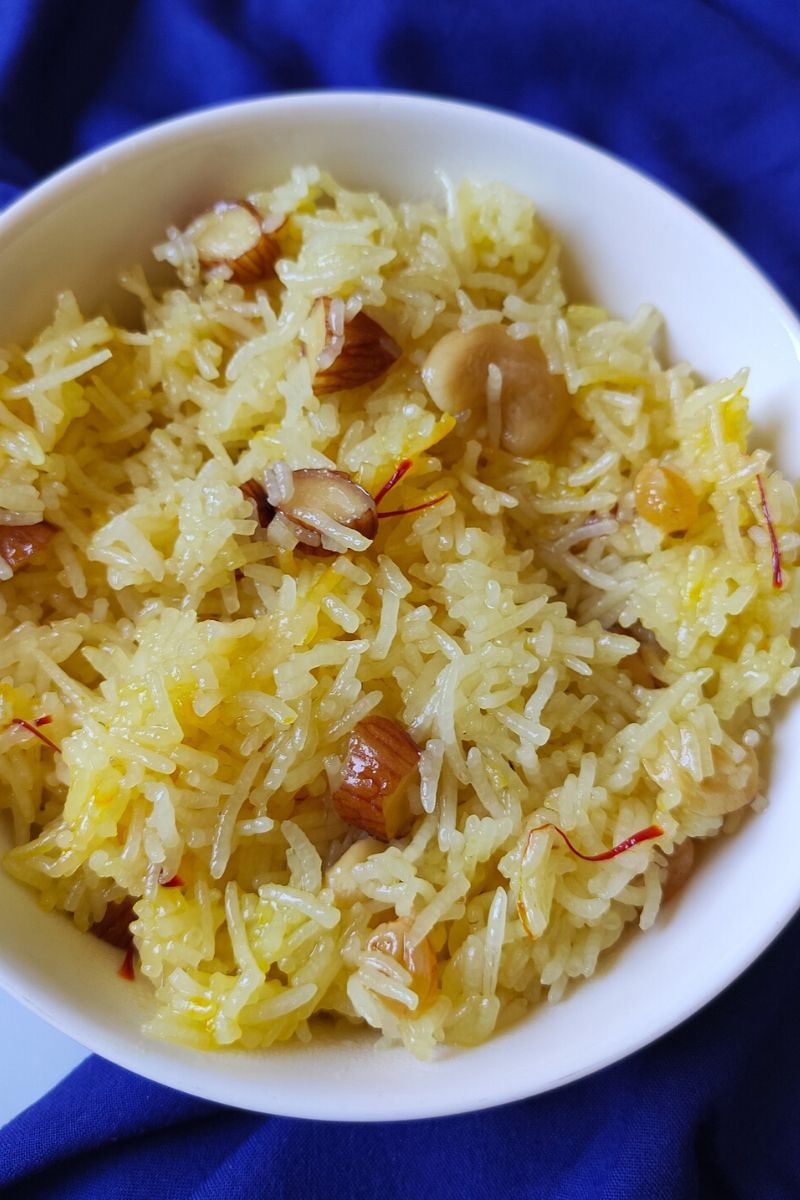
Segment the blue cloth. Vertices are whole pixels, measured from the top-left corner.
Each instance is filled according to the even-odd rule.
[[[795,304],[800,305],[800,33],[795,0],[399,0],[106,0],[0,0],[0,204],[73,156],[156,119],[214,102],[299,87],[390,87],[423,90],[495,104],[585,136],[647,170],[695,203],[741,243]],[[287,1200],[500,1197],[533,1200],[796,1200],[800,1195],[800,1030],[800,922],[795,922],[756,967],[712,1006],[661,1042],[616,1066],[556,1093],[493,1112],[408,1125],[360,1126],[326,1125],[237,1113],[168,1091],[92,1058],[36,1106],[0,1131],[0,1189],[21,1200],[114,1197],[154,1200],[275,1197]]]
[[[0,1194],[7,1200],[447,1200],[794,1200],[800,1197],[800,1031],[797,1014],[800,991],[800,922],[798,918],[751,971],[697,1017],[646,1050],[590,1078],[533,1100],[469,1116],[382,1125],[327,1124],[240,1113],[173,1092],[91,1057],[51,1093],[0,1132]]]

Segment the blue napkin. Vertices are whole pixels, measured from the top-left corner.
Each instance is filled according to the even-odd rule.
[[[580,134],[637,164],[691,200],[738,240],[798,307],[800,296],[800,31],[795,0],[479,0],[357,0],[0,0],[0,204],[75,155],[156,119],[201,105],[297,87],[391,87],[426,91],[491,103]],[[550,1095],[487,1113],[404,1125],[327,1125],[238,1113],[168,1091],[93,1058],[0,1133],[0,1187],[9,1198],[242,1199],[268,1197],[286,1200],[500,1197],[540,1200],[796,1200],[800,1195],[800,1026],[800,922],[795,921],[758,964],[720,999],[676,1032],[621,1064]]]
[[[10,1200],[412,1200],[786,1200],[800,1197],[800,1022],[800,922],[799,918],[747,974],[702,1013],[648,1049],[592,1077],[533,1100],[469,1116],[376,1125],[319,1123],[236,1112],[165,1089],[93,1057],[45,1097],[0,1132],[0,1194]]]

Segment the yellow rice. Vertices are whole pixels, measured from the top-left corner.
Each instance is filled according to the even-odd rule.
[[[558,1000],[634,922],[646,929],[657,919],[669,854],[688,838],[708,838],[742,820],[702,811],[709,779],[723,792],[740,787],[748,751],[768,738],[770,706],[798,681],[790,633],[799,620],[797,493],[758,449],[749,454],[745,374],[701,387],[687,365],[663,366],[652,348],[662,323],[650,306],[625,319],[564,297],[555,243],[527,199],[498,184],[445,184],[443,203],[389,205],[377,195],[349,192],[313,166],[253,202],[288,217],[277,281],[249,291],[218,278],[202,283],[191,249],[176,231],[156,253],[180,271],[166,290],[152,291],[141,268],[124,279],[141,304],[141,327],[127,331],[59,296],[53,323],[27,347],[0,350],[0,520],[17,525],[47,518],[61,529],[46,551],[15,574],[0,560],[0,798],[14,829],[6,869],[87,930],[111,902],[136,897],[133,933],[152,1007],[151,1033],[204,1048],[311,1038],[316,1013],[370,1025],[424,1058],[441,1042],[473,1045],[541,999]],[[516,337],[536,335],[573,397],[574,413],[552,450],[530,462],[464,439],[427,396],[419,371],[427,352],[447,330],[502,320]],[[447,500],[419,514],[385,521],[370,548],[322,560],[272,544],[238,486],[275,464],[338,467],[374,492],[406,456],[416,467],[394,494],[405,507],[447,489]],[[354,905],[339,905],[325,873],[356,836],[330,805],[353,725],[372,712],[401,720],[422,750],[412,833],[353,869]],[[350,316],[364,307],[400,344],[403,355],[378,385],[316,399],[298,337],[314,297],[342,296]],[[670,463],[702,498],[701,516],[684,537],[667,537],[636,514],[632,490],[635,473],[652,458]],[[440,992],[421,1012],[405,967],[366,945],[373,926],[398,914],[438,953]],[[662,687],[637,686],[619,663],[637,647],[628,629],[650,629],[665,653]],[[543,823],[555,823],[587,854],[600,852],[654,822],[664,834],[608,861],[583,862]],[[761,476],[780,545],[784,584],[774,588],[769,538],[756,479]],[[16,723],[49,714],[57,754]],[[97,945],[112,978],[119,952]]]

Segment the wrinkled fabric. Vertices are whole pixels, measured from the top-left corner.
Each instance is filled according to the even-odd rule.
[[[92,1057],[47,1096],[0,1131],[0,1195],[9,1200],[309,1200],[501,1200],[796,1200],[800,1193],[800,1031],[797,1014],[800,991],[800,922],[799,918],[748,973],[702,1013],[649,1048],[594,1076],[538,1098],[481,1113],[424,1121],[370,1125],[311,1122],[237,1112],[160,1087]]]
[[[693,202],[740,243],[797,306],[800,302],[800,27],[795,0],[492,0],[356,0],[0,0],[0,205],[70,159],[153,121],[204,105],[296,88],[354,87],[420,90],[499,106],[583,136],[637,165]],[[704,1012],[655,1045],[610,1069],[548,1095],[490,1112],[417,1123],[370,1126],[313,1123],[236,1112],[175,1093],[93,1058],[0,1133],[0,1190],[20,1200],[88,1198],[332,1200],[489,1197],[534,1200],[795,1200],[800,1194],[800,1031],[800,922],[796,921],[750,972]]]
[[[195,107],[289,89],[337,87],[413,89],[500,106],[580,135],[615,152],[674,188],[727,230],[795,301],[800,273],[797,215],[800,210],[800,21],[795,0],[494,0],[211,0],[1,0],[0,5],[0,179],[5,190],[23,188],[69,159],[151,122]]]

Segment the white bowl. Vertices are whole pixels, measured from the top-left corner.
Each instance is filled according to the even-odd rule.
[[[0,277],[14,282],[0,297],[2,337],[24,337],[48,317],[55,291],[70,286],[86,307],[123,298],[114,281],[119,268],[143,260],[168,223],[184,221],[206,202],[278,182],[296,163],[321,162],[349,185],[379,189],[395,199],[433,194],[436,172],[503,179],[530,194],[568,246],[572,287],[626,316],[647,299],[667,314],[670,356],[686,358],[708,377],[728,375],[744,364],[752,368],[749,394],[762,439],[779,444],[778,463],[794,476],[800,473],[800,439],[793,434],[800,379],[800,326],[781,299],[740,252],[686,205],[624,165],[573,139],[499,113],[420,97],[328,93],[299,94],[207,111],[156,127],[92,155],[45,182],[0,217]],[[450,1114],[531,1096],[605,1066],[651,1041],[697,1010],[736,977],[770,942],[800,905],[800,875],[795,864],[800,827],[795,781],[800,769],[800,707],[785,712],[775,739],[768,809],[715,848],[679,899],[648,934],[631,937],[606,967],[555,1007],[544,1006],[477,1049],[443,1052],[435,1062],[423,1066],[401,1050],[377,1051],[370,1036],[330,1037],[260,1052],[199,1053],[146,1039],[139,1031],[150,1004],[148,985],[123,983],[114,972],[119,954],[75,930],[66,917],[41,912],[31,894],[0,872],[0,984],[50,1022],[104,1057],[161,1083],[221,1102],[261,1111],[312,1118],[382,1120]]]

